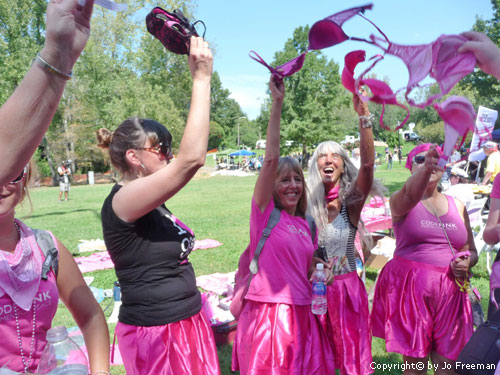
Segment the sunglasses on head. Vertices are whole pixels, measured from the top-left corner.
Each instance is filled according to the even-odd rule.
[[[28,171],[28,166],[25,166],[22,171],[20,175],[15,178],[15,179],[10,182],[12,184],[16,184],[20,182],[26,175]]]
[[[418,155],[414,157],[413,160],[414,163],[419,165],[424,163],[425,161],[425,156],[423,155]]]

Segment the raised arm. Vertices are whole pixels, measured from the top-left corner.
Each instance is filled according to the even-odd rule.
[[[86,284],[81,273],[76,264],[72,256],[62,243],[57,241],[59,252],[59,271],[57,277],[57,285],[60,297],[71,313],[75,321],[82,332],[89,355],[90,373],[93,374],[99,371],[109,371],[109,357],[110,345],[108,327],[102,310]]]
[[[206,156],[209,130],[210,100],[210,85],[212,73],[212,55],[207,43],[202,38],[192,37],[190,46],[189,65],[193,81],[190,110],[177,157],[173,162],[148,176],[131,181],[121,189],[113,198],[113,209],[120,218],[128,222],[132,222],[154,209],[174,195],[184,186],[188,183],[200,167],[204,165]]]
[[[491,75],[500,80],[500,49],[491,41],[489,37],[484,34],[479,32],[470,31],[460,34],[469,40],[460,47],[459,52],[473,52],[477,60],[478,66],[484,72]]]
[[[258,206],[263,211],[273,197],[274,185],[280,154],[280,128],[281,112],[284,98],[285,90],[283,81],[271,78],[269,85],[272,98],[272,104],[269,122],[267,130],[266,141],[265,158],[255,186],[253,198]]]
[[[402,188],[391,196],[390,200],[391,214],[394,223],[400,220],[421,200],[423,196],[430,178],[433,171],[440,171],[444,170],[437,165],[439,155],[434,146],[432,146],[425,155],[425,164],[423,168],[418,168],[408,179]]]
[[[51,122],[60,100],[67,80],[47,67],[41,60],[37,58],[23,80],[11,96],[0,109],[0,170],[0,186],[16,177],[27,163],[41,141]],[[77,0],[51,0],[47,7],[46,36],[45,44],[39,55],[46,63],[64,74],[70,74],[88,39],[90,31],[90,21],[94,0],[88,0],[83,8],[77,4]]]
[[[374,176],[374,167],[375,157],[374,142],[372,128],[372,123],[367,105],[358,95],[354,94],[353,99],[354,108],[360,117],[359,120],[360,146],[360,167],[356,182],[356,189],[358,193],[362,195],[362,199],[357,202],[352,209],[349,206],[349,211],[350,217],[353,223],[357,223],[359,219],[365,201],[369,194],[372,187]]]

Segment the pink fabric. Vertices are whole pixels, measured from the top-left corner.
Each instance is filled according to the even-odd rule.
[[[29,365],[29,372],[36,373],[36,371],[41,354],[46,344],[46,333],[50,328],[57,309],[59,296],[54,273],[49,271],[48,280],[42,280],[39,285],[38,290],[34,298],[36,313],[36,327],[34,353],[31,361]],[[21,360],[15,320],[13,302],[7,294],[0,298],[0,337],[2,337],[2,343],[0,346],[0,367],[4,365],[17,372],[24,372],[24,367]],[[18,308],[18,313],[20,329],[25,360],[29,357],[32,335],[33,312],[31,307],[27,312]]]
[[[263,302],[275,302],[302,305],[311,305],[311,285],[308,278],[308,272],[314,251],[317,247],[317,241],[313,244],[308,224],[306,220],[300,217],[290,215],[282,210],[278,224],[273,229],[263,248],[259,258],[259,270],[252,280],[246,299]],[[274,203],[272,199],[262,214],[252,198],[252,203],[250,219],[250,255],[253,257],[257,244],[274,208]]]
[[[441,267],[448,267],[452,259],[453,255],[443,230],[437,218],[425,208],[421,201],[405,216],[404,220],[394,223],[394,231],[396,239],[396,246],[395,255],[414,261]],[[448,201],[448,212],[439,218],[445,227],[449,240],[457,253],[467,242],[467,231],[464,223],[459,214],[453,197],[445,196]]]
[[[407,157],[407,162],[406,160],[405,168],[409,169],[411,172],[413,163],[413,158],[417,155],[421,153],[429,150],[433,144],[429,143],[424,143],[426,144],[422,144],[418,145],[411,150]],[[438,146],[436,146],[436,151],[437,149],[438,154],[442,154],[441,148]]]
[[[473,333],[471,305],[467,293],[460,291],[448,267],[437,267],[395,256],[393,260],[389,261],[382,271],[377,282],[371,318],[373,335],[386,340],[386,348],[388,352],[395,352],[408,356],[422,358],[434,351],[448,359],[456,360],[462,349]]]
[[[375,371],[369,367],[372,362],[371,347],[370,319],[368,307],[368,298],[365,286],[355,271],[342,275],[336,276],[333,283],[327,287],[327,297],[328,305],[326,325],[328,337],[332,346],[336,368],[340,369],[340,374],[359,375],[371,374]]]
[[[405,64],[409,73],[409,79],[405,92],[405,97],[409,105],[423,108],[446,95],[462,78],[473,71],[476,64],[475,56],[471,53],[458,53],[458,49],[467,40],[459,35],[442,35],[435,42],[425,45],[406,46],[396,44],[371,35],[372,42],[384,50],[385,54],[393,55],[401,59]],[[365,60],[365,52],[360,50],[349,53],[345,58],[345,65],[342,75],[342,82],[348,90],[354,93],[358,93],[362,85],[368,86],[372,93],[372,97],[366,99],[383,105],[380,120],[381,127],[390,129],[382,122],[386,104],[396,105],[406,110],[406,116],[396,129],[401,128],[409,118],[409,109],[404,105],[398,102],[396,95],[400,90],[395,93],[385,82],[375,79],[364,79],[365,75],[384,57],[375,55],[375,61],[358,78],[354,80],[354,70],[357,64]],[[431,96],[423,103],[416,103],[409,95],[427,75],[435,79],[439,86],[440,92]],[[388,46],[382,45],[388,42]]]
[[[340,184],[338,184],[333,187],[333,188],[329,190],[325,196],[325,199],[327,203],[328,203],[334,200],[338,197]]]
[[[492,267],[492,271],[490,277],[490,299],[491,301],[496,307],[498,310],[498,305],[494,295],[495,290],[499,288],[500,288],[500,261],[499,263],[498,261],[493,263]]]
[[[500,172],[495,178],[493,183],[492,190],[490,194],[490,197],[496,199],[500,199]]]
[[[16,219],[16,223],[20,226],[21,239],[17,244],[13,253],[0,251],[0,296],[7,294],[22,310],[30,310],[34,296],[37,292],[40,283],[43,258],[43,254],[39,248],[32,230],[19,220]]]
[[[240,375],[305,375],[328,375],[334,373],[333,357],[327,339],[326,334],[317,316],[312,314],[310,305],[306,306],[291,305],[276,303],[266,303],[247,301],[240,316],[238,327],[233,347],[232,364],[233,371],[240,370]]]
[[[79,268],[82,273],[89,272],[106,269],[110,269],[114,268],[114,264],[111,260],[109,253],[106,251],[102,251],[100,252],[94,253],[89,256],[77,257],[74,258]],[[205,249],[217,247],[223,245],[220,242],[212,239],[206,239],[202,240],[195,240],[195,245],[193,250],[201,249]],[[188,228],[177,219],[176,223],[185,229]]]
[[[234,283],[235,273],[234,271],[232,272],[223,274],[221,273],[217,273],[206,275],[201,275],[196,278],[196,285],[201,288],[209,292],[212,292],[219,295],[227,295],[230,290],[232,290],[232,284]]]
[[[201,312],[191,317],[174,323],[161,326],[145,327],[133,326],[118,322],[115,329],[118,339],[118,344],[124,363],[127,375],[176,375],[180,374],[201,375],[216,375],[220,374],[217,352],[211,326]]]
[[[107,250],[106,251],[94,253],[87,257],[78,257],[74,258],[79,268],[82,273],[95,271],[97,270],[110,269],[114,268],[114,265]]]

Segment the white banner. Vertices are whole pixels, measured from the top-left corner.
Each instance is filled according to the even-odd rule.
[[[470,151],[473,152],[479,150],[484,143],[491,139],[491,133],[493,129],[498,116],[498,112],[494,110],[485,107],[479,106],[473,135],[471,143]]]

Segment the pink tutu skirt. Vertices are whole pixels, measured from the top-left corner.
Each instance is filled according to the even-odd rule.
[[[240,375],[329,375],[334,373],[334,367],[333,356],[324,330],[319,320],[311,311],[310,305],[303,306],[274,303],[267,303],[247,300],[240,316],[236,336],[233,347],[232,364],[233,371],[240,370]]]
[[[117,335],[120,352],[128,375],[178,375],[182,374],[199,375],[219,375],[220,371],[216,347],[211,326],[201,312],[191,317],[177,322],[159,326],[146,327],[129,325],[118,322],[115,329]]]
[[[327,332],[333,351],[336,366],[342,375],[365,375],[375,372],[369,367],[372,362],[371,347],[371,336],[369,319],[368,298],[365,286],[355,271],[334,277],[334,282],[327,289],[328,309],[326,323]]]
[[[386,348],[388,352],[396,352],[406,356],[421,358],[427,357],[431,352],[436,352],[440,355],[455,361],[462,349],[473,333],[473,328],[471,306],[467,293],[460,291],[451,272],[449,267],[439,267],[395,256],[383,269],[377,282],[372,313],[372,335],[386,339]]]

